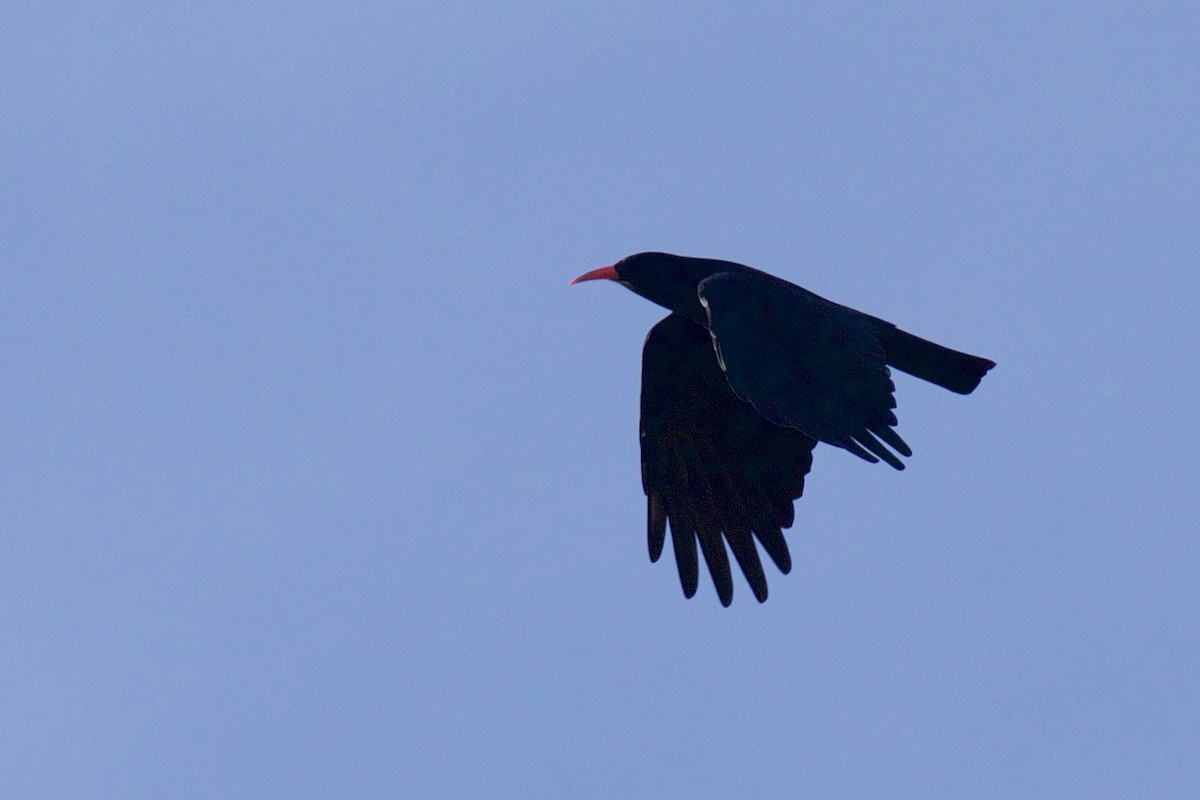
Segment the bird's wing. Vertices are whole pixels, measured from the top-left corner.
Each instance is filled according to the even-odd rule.
[[[906,457],[912,451],[896,432],[894,388],[874,318],[828,300],[791,284],[758,273],[722,272],[703,280],[698,287],[718,361],[735,393],[771,422],[799,430],[819,440],[840,446],[871,462],[882,459],[898,470],[904,465],[884,444]]]
[[[663,551],[668,521],[682,588],[687,598],[696,594],[698,579],[697,540],[723,605],[730,605],[733,589],[726,540],[759,602],[766,600],[768,587],[755,543],[755,537],[782,573],[790,572],[791,560],[782,531],[794,522],[793,500],[801,495],[805,476],[811,468],[814,439],[795,429],[775,426],[734,395],[718,366],[708,331],[681,315],[671,314],[653,327],[646,339],[643,355],[640,434],[643,484],[648,500],[648,541],[651,560],[656,562]]]

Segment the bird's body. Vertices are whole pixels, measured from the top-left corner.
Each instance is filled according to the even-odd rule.
[[[734,262],[643,252],[575,279],[612,279],[673,312],[650,331],[643,350],[641,425],[642,476],[648,504],[648,535],[651,560],[661,556],[668,521],[684,594],[692,597],[698,583],[697,541],[724,606],[732,600],[732,581],[725,546],[727,542],[760,603],[767,598],[766,582],[754,540],[760,543],[782,573],[790,570],[790,558],[781,531],[793,524],[793,501],[800,496],[817,441],[839,446],[870,462],[884,461],[899,470],[912,451],[894,429],[897,422],[889,365],[960,394],[970,393],[995,363],[920,339],[883,320],[827,300],[779,278]]]

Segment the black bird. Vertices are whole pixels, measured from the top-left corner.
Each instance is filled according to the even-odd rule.
[[[640,437],[643,487],[648,499],[648,542],[651,561],[661,557],[668,521],[684,596],[693,597],[698,583],[697,540],[723,606],[732,602],[733,588],[726,541],[759,602],[767,600],[767,585],[755,538],[784,575],[792,568],[783,530],[794,523],[793,501],[801,496],[817,441],[835,445],[873,463],[883,460],[899,471],[912,451],[893,428],[897,423],[890,366],[960,394],[971,393],[995,362],[956,351],[904,332],[891,323],[828,300],[770,274],[733,262],[650,252],[637,254],[580,276],[571,282],[610,279],[673,312],[650,329],[643,348]]]

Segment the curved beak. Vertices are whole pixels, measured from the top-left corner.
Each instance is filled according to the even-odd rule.
[[[619,280],[619,276],[613,266],[606,266],[588,272],[577,277],[569,283],[571,286],[581,282],[600,279],[615,280]]]

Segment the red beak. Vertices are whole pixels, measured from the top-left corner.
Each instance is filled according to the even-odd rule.
[[[615,280],[619,280],[619,276],[613,266],[606,266],[588,272],[576,278],[570,282],[570,286],[581,282],[600,279]]]

